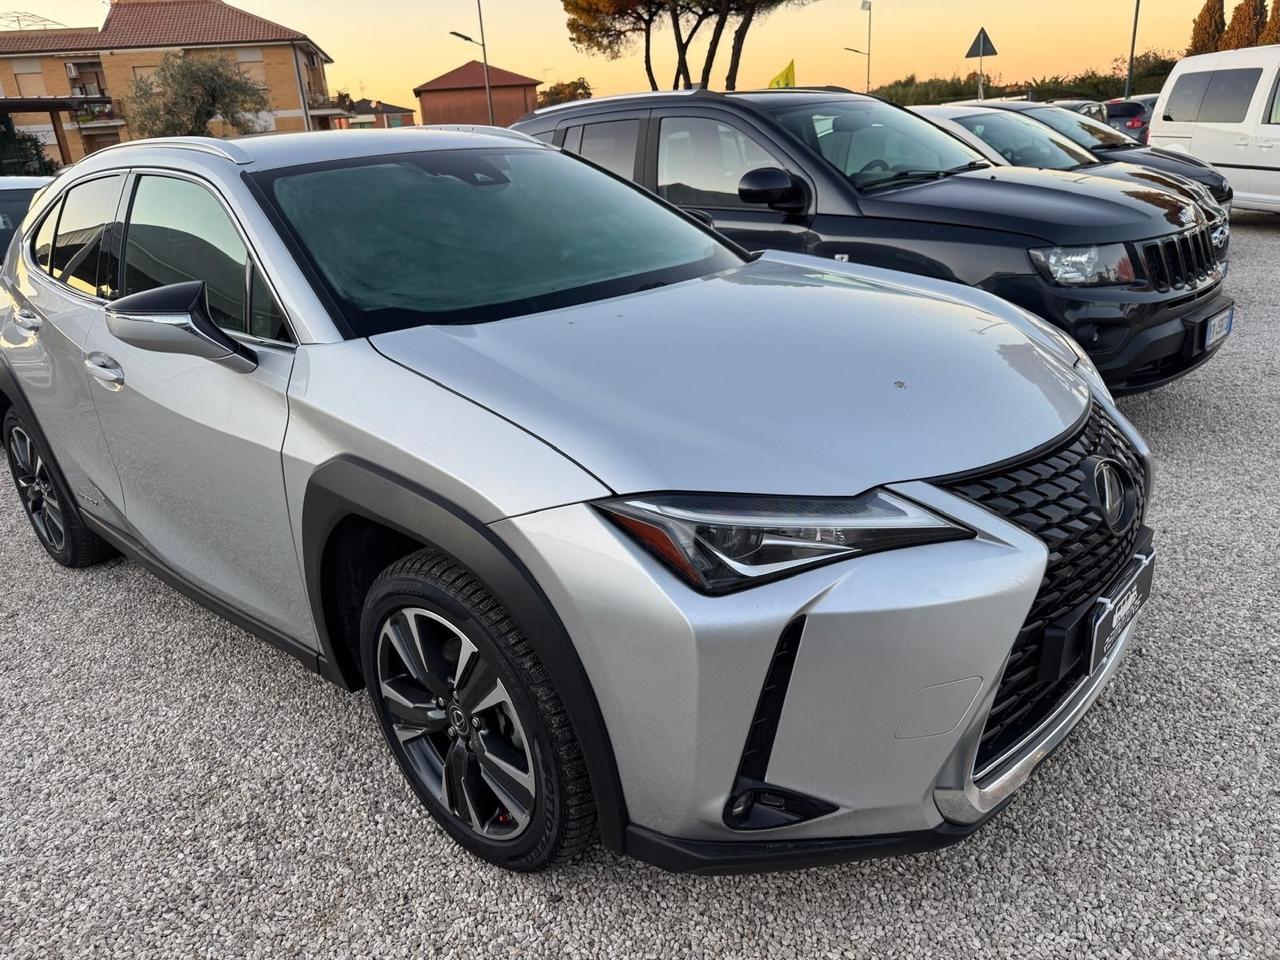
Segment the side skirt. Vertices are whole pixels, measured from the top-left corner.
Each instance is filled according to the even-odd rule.
[[[308,669],[336,683],[329,663],[320,655],[297,639],[288,636],[263,623],[250,615],[238,610],[189,581],[168,566],[134,538],[99,519],[82,512],[83,519],[98,534],[118,549],[124,555],[137,562],[161,580],[190,599],[238,627],[297,659]]]

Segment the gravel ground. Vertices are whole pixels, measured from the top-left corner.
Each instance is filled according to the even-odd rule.
[[[341,692],[122,561],[81,573],[57,568],[38,548],[7,482],[0,476],[0,564],[8,573],[0,614],[0,955],[579,957],[1275,957],[1280,955],[1280,763],[1277,531],[1280,527],[1280,339],[1274,264],[1280,261],[1280,219],[1238,218],[1230,285],[1240,304],[1235,334],[1209,367],[1179,383],[1123,405],[1156,450],[1160,466],[1153,520],[1162,554],[1156,592],[1127,665],[1073,738],[1038,774],[1004,815],[963,845],[925,856],[785,874],[719,878],[679,878],[599,851],[558,873],[515,877],[470,860],[420,810],[381,743],[363,697]]]

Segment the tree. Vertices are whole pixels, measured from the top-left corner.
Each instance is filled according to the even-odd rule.
[[[544,107],[579,100],[589,99],[593,95],[590,83],[580,76],[579,79],[554,83],[545,90],[538,93],[538,107]]]
[[[1222,51],[1246,48],[1255,46],[1267,20],[1266,0],[1241,0],[1233,12],[1231,19],[1219,42],[1218,49]]]
[[[1270,16],[1257,41],[1258,45],[1280,44],[1280,2],[1273,1]]]
[[[1205,0],[1204,6],[1193,22],[1190,44],[1186,52],[1187,57],[1216,51],[1226,28],[1224,0]]]
[[[151,76],[136,78],[126,99],[130,128],[143,137],[210,135],[210,122],[218,117],[224,126],[241,133],[256,132],[257,125],[253,115],[270,110],[265,87],[244,76],[231,58],[196,55],[166,54]]]
[[[666,11],[667,3],[663,0],[562,0],[563,7],[568,16],[567,25],[571,43],[578,49],[602,55],[609,59],[617,59],[632,48],[637,41],[642,41],[644,66],[651,91],[659,89],[652,62],[652,37],[655,26]]]

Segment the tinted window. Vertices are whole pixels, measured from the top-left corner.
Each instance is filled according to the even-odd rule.
[[[113,176],[92,180],[72,188],[63,201],[52,252],[51,274],[80,292],[93,296],[106,296],[98,278],[99,254],[107,226],[114,219],[123,177]],[[103,287],[114,287],[109,279]]]
[[[29,208],[31,199],[35,192],[34,188],[22,190],[8,190],[0,191],[0,260],[2,260],[17,227]]]
[[[36,261],[40,268],[45,271],[49,270],[52,253],[53,243],[61,202],[56,200],[49,212],[45,217],[37,231],[33,245],[33,253]]]
[[[1035,121],[1015,113],[992,111],[974,115],[955,118],[955,122],[976,135],[1013,165],[1065,170],[1085,164],[1095,162],[1096,158],[1079,146]]]
[[[756,168],[782,166],[774,157],[739,130],[722,122],[705,118],[666,118],[661,121],[659,146],[657,193],[674,204],[698,207],[731,207],[744,206],[738,195],[739,182],[745,173]]]
[[[1215,70],[1210,80],[1196,118],[1198,122],[1223,123],[1238,123],[1244,119],[1261,74],[1261,68],[1248,69]]]
[[[742,262],[729,248],[634,187],[607,176],[554,150],[530,147],[438,151],[365,158],[269,171],[255,177],[296,241],[324,292],[337,304],[350,334],[364,336],[423,324],[470,323],[523,315],[616,296],[729,268]]]
[[[576,151],[583,157],[620,176],[630,179],[634,178],[637,147],[640,125],[638,120],[633,119],[586,125],[583,129],[580,147]]]
[[[293,342],[284,315],[271,292],[259,268],[255,265],[251,268],[249,333],[253,336],[263,339],[285,342]]]
[[[216,324],[226,330],[245,332],[246,249],[225,209],[207,189],[188,181],[160,176],[145,176],[139,179],[130,211],[124,258],[124,295],[191,280],[202,280],[206,283],[208,309]]]
[[[1182,74],[1178,79],[1165,104],[1163,115],[1164,121],[1187,122],[1196,120],[1212,74],[1208,71]]]
[[[777,106],[766,101],[757,104],[772,113],[780,124],[859,187],[904,171],[943,172],[982,160],[981,156],[958,140],[917,115],[878,101],[853,99],[796,105],[786,103],[790,97],[779,97]]]
[[[1270,124],[1280,124],[1280,81],[1278,81],[1272,92],[1271,99],[1271,103],[1269,108],[1266,122]]]
[[[1142,115],[1146,109],[1143,104],[1133,101],[1125,101],[1117,103],[1112,103],[1107,105],[1107,115],[1109,119],[1114,119],[1118,118],[1125,119]]]
[[[1056,107],[1045,107],[1026,111],[1027,115],[1049,126],[1074,142],[1090,150],[1138,146],[1137,142],[1104,123],[1082,114]]]

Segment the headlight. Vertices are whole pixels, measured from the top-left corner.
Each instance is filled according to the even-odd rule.
[[[718,594],[775,579],[807,568],[868,553],[915,545],[970,538],[973,532],[914,503],[883,490],[873,490],[853,498],[789,498],[741,495],[659,494],[597,502],[596,507],[699,591]]]
[[[1039,248],[1028,250],[1032,261],[1046,277],[1056,284],[1068,286],[1103,285],[1129,283],[1135,281],[1135,272],[1126,245],[1121,243],[1096,246]]]

